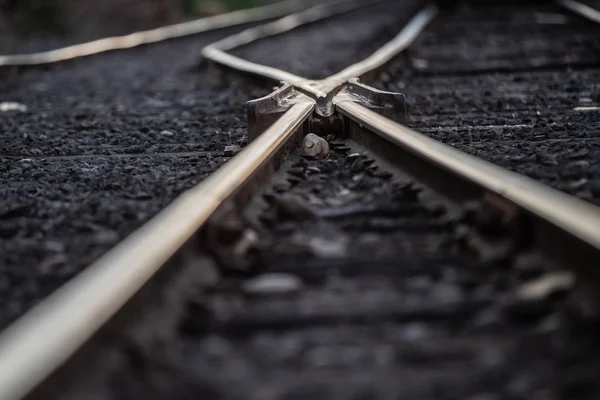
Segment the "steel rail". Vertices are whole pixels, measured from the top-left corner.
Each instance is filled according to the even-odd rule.
[[[343,0],[326,6],[317,6],[302,12],[289,15],[277,21],[236,34],[206,46],[202,51],[202,56],[216,63],[232,69],[278,82],[291,83],[299,90],[316,99],[324,98],[338,90],[349,78],[360,77],[382,66],[408,47],[438,14],[440,9],[434,4],[430,4],[426,6],[412,18],[403,28],[398,35],[368,57],[323,80],[312,80],[289,73],[280,69],[245,60],[239,57],[226,53],[256,41],[285,33],[302,26],[351,11],[372,4],[382,2],[387,0],[377,0],[359,4],[354,1]]]
[[[538,216],[585,242],[600,251],[600,208],[542,184],[532,179],[497,166],[474,156],[465,153],[388,119],[352,101],[334,101],[338,111],[391,143],[408,151],[436,167],[468,180],[475,185],[504,198],[533,214]]]
[[[600,24],[600,11],[589,6],[583,3],[573,0],[555,0],[555,2],[561,6],[566,8],[575,13],[587,19]]]
[[[401,52],[410,46],[431,21],[439,14],[439,7],[433,3],[420,10],[399,33],[399,34],[365,59],[350,66],[337,73],[326,78],[325,81],[336,83],[346,83],[350,78],[361,77],[368,73],[381,67],[390,61]]]
[[[274,18],[301,10],[306,7],[301,0],[290,0],[279,3],[243,10],[235,11],[228,13],[177,24],[120,36],[105,38],[52,50],[28,54],[0,55],[0,66],[19,66],[48,64],[115,50],[127,49],[143,45],[196,34],[211,30]]]
[[[328,94],[321,90],[313,81],[277,68],[245,60],[227,52],[249,44],[259,40],[283,34],[299,27],[340,15],[374,4],[384,2],[389,0],[371,0],[367,1],[355,0],[339,0],[332,3],[315,6],[304,11],[289,15],[278,20],[258,27],[251,28],[208,45],[200,52],[204,58],[237,71],[268,79],[280,83],[290,83],[314,98],[322,98]]]
[[[227,53],[213,46],[210,46],[203,49],[202,53],[204,57],[220,64],[236,70],[278,82],[286,82],[294,84],[299,84],[306,80],[301,77],[273,67],[264,66],[256,63],[245,60]]]
[[[212,213],[271,160],[280,148],[286,143],[313,111],[314,101],[307,98],[292,107],[256,140],[251,143],[232,159],[194,188],[184,193],[156,216],[6,329],[0,337],[0,400],[20,399],[44,380],[78,349],[136,293],[157,271],[207,220]],[[48,343],[50,337],[53,345]]]

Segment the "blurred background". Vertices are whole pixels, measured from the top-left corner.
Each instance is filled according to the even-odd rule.
[[[39,51],[107,36],[120,35],[201,17],[274,2],[274,0],[0,0],[0,53],[9,53]]]

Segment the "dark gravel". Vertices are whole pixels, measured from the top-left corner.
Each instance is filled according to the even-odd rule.
[[[374,85],[405,93],[410,106],[411,125],[421,132],[468,152],[596,203],[600,202],[600,140],[598,134],[600,123],[600,88],[596,83],[600,75],[600,26],[552,5],[544,4],[513,4],[509,7],[482,3],[476,7],[463,5],[431,26],[406,55],[400,58]]]
[[[295,29],[285,34],[263,41],[259,41],[231,52],[236,55],[251,61],[275,67],[308,78],[317,79],[324,78],[340,71],[346,67],[365,58],[399,33],[399,29],[423,6],[424,0],[406,0],[402,1],[390,1],[354,11],[303,27]]]
[[[246,129],[245,101],[267,93],[246,82],[221,76],[211,68],[199,67],[199,50],[205,45],[233,31],[223,31],[183,40],[173,41],[123,52],[111,53],[45,68],[3,71],[1,102],[16,102],[27,107],[27,111],[0,112],[0,175],[3,183],[0,189],[0,297],[3,305],[0,309],[0,326],[4,326],[95,259],[155,214],[183,191],[195,185],[227,160],[223,155],[224,147],[241,139]]]
[[[211,259],[188,261],[189,268],[178,280],[192,282],[187,288],[152,297],[155,307],[145,320],[100,345],[92,363],[74,379],[84,386],[59,386],[59,392],[75,399],[93,391],[108,399],[192,399],[201,396],[224,399],[466,399],[597,398],[599,372],[596,366],[600,348],[594,328],[579,310],[590,305],[566,296],[572,284],[536,296],[524,297],[518,293],[528,285],[552,278],[551,263],[535,254],[516,253],[510,248],[480,246],[476,238],[495,238],[495,243],[503,243],[507,228],[480,204],[469,204],[458,210],[447,210],[422,185],[387,171],[367,156],[338,143],[326,159],[293,157],[261,196],[257,196],[242,217],[234,215],[207,230],[203,246],[213,255]]]

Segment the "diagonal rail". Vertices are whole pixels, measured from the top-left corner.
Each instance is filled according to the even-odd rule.
[[[193,35],[212,30],[279,17],[305,8],[305,2],[298,0],[290,0],[270,5],[258,7],[252,9],[236,11],[211,17],[204,18],[177,24],[120,36],[105,38],[52,50],[28,54],[0,55],[0,66],[18,66],[50,64],[109,51],[128,49],[142,45]]]
[[[532,179],[497,166],[474,156],[465,153],[388,119],[352,101],[338,101],[335,106],[343,114],[358,123],[364,124],[367,129],[384,138],[391,143],[425,160],[436,168],[442,169],[471,182],[475,186],[509,200],[513,203],[594,247],[600,250],[600,208],[551,188]]]
[[[194,188],[186,192],[146,224],[62,287],[8,328],[0,337],[0,400],[20,399],[42,381],[79,348],[143,286],[163,264],[176,253],[208,219],[221,204],[231,197],[256,175],[266,168],[281,148],[297,133],[299,128],[314,109],[314,101],[307,99],[297,103],[257,139],[217,171]]]
[[[600,11],[578,1],[572,0],[554,0],[557,4],[568,9],[573,12],[593,22],[600,23]]]

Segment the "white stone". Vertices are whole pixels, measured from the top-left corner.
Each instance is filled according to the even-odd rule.
[[[249,294],[260,295],[279,295],[288,294],[296,292],[301,288],[302,284],[301,280],[297,277],[293,275],[281,273],[269,273],[260,275],[245,282],[243,286],[244,291]]]
[[[16,111],[25,112],[29,109],[23,104],[15,102],[0,102],[0,112]]]

